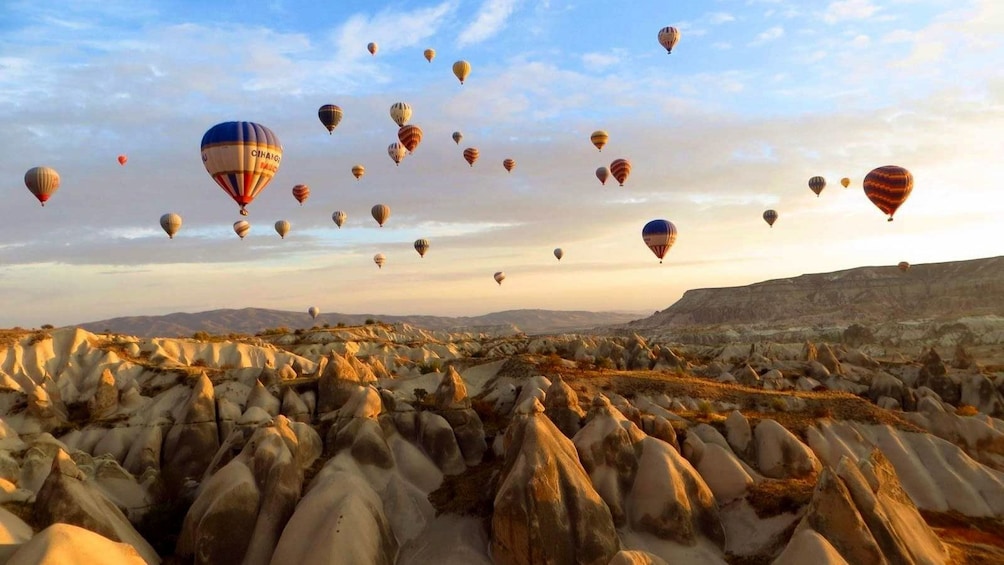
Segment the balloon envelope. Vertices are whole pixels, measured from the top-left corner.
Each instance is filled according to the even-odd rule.
[[[207,171],[216,182],[240,207],[242,216],[247,214],[246,207],[269,183],[279,168],[283,151],[282,145],[276,135],[267,127],[251,122],[224,122],[214,126],[205,133],[201,143],[201,152],[204,165]]]
[[[458,131],[454,131],[456,132],[453,132],[452,137],[456,144],[460,145],[459,144],[463,137],[462,133]]]
[[[339,106],[331,104],[327,104],[320,107],[318,111],[318,116],[321,122],[326,128],[330,134],[341,121],[343,114],[342,110]]]
[[[309,186],[302,184],[298,184],[293,187],[292,192],[295,199],[302,205],[303,202],[308,199],[310,194],[310,190]]]
[[[175,213],[168,213],[161,216],[160,221],[161,228],[168,234],[170,239],[179,231],[182,225],[182,220],[181,216]]]
[[[385,222],[386,222],[390,215],[390,209],[387,205],[381,204],[377,204],[372,207],[371,213],[373,217],[378,223],[382,227]]]
[[[606,131],[602,130],[597,130],[592,133],[590,139],[594,146],[600,151],[605,146],[609,139],[609,135]]]
[[[600,167],[596,169],[596,176],[600,181],[602,185],[605,185],[606,180],[609,178],[610,172],[607,167]]]
[[[674,224],[667,220],[663,219],[657,219],[649,222],[645,225],[642,231],[642,236],[644,242],[660,260],[660,264],[666,254],[675,242],[677,235],[677,230]]]
[[[898,268],[901,272],[905,272],[910,269],[911,266],[909,262],[903,261],[898,264]]]
[[[312,319],[316,319],[319,314],[319,309],[315,306],[310,306],[307,311],[309,315],[310,315]]]
[[[290,223],[285,220],[278,220],[274,226],[276,231],[280,236],[283,239],[290,229]]]
[[[463,155],[464,159],[468,162],[471,167],[473,167],[474,162],[478,159],[479,155],[479,149],[471,147],[473,148],[468,148],[463,151]]]
[[[502,282],[506,277],[505,273],[500,271],[501,272],[496,272],[493,276],[494,280],[501,286]]]
[[[332,219],[336,225],[340,228],[344,224],[347,219],[347,215],[344,211],[335,211],[332,215]]]
[[[818,176],[814,176],[809,179],[808,184],[809,187],[818,197],[823,189],[825,188],[826,184],[824,177]]]
[[[865,178],[863,184],[864,191],[869,200],[884,213],[888,215],[888,221],[892,221],[896,211],[906,200],[912,191],[913,185],[913,178],[911,173],[903,167],[892,165],[875,168]]]
[[[367,46],[367,50],[372,54],[370,55],[374,55],[377,53],[378,49],[378,44],[375,42],[370,42]]]
[[[358,164],[353,166],[351,170],[353,175],[357,180],[361,178],[365,173],[365,168],[362,164]]]
[[[427,61],[431,63],[434,58],[436,53],[434,49],[430,48],[426,49],[425,49],[423,54]]]
[[[560,248],[555,248],[553,252],[555,257],[560,261],[562,259],[563,255],[563,250]]]
[[[377,264],[378,268],[382,268],[382,266],[386,261],[386,257],[381,253],[379,253],[374,256],[373,260]]]
[[[410,154],[414,151],[420,143],[423,137],[423,131],[418,125],[406,125],[399,128],[398,134],[398,138],[400,142],[407,150]]]
[[[774,223],[778,218],[778,214],[775,210],[769,209],[771,210],[766,210],[763,214],[763,219],[772,227]]]
[[[239,220],[233,224],[233,228],[236,234],[242,239],[247,235],[250,229],[250,224],[245,220]]]
[[[617,159],[611,163],[609,170],[613,177],[619,182],[620,186],[623,186],[631,172],[631,163],[626,159]]]
[[[404,126],[411,119],[412,111],[410,105],[404,102],[396,102],[390,106],[390,115],[393,121],[400,127]]]
[[[120,165],[124,166],[129,158],[125,155],[118,155],[117,159]]]
[[[414,242],[414,247],[421,257],[425,257],[424,256],[430,247],[428,239],[419,239]]]
[[[26,186],[33,195],[38,199],[43,207],[46,201],[59,189],[61,180],[59,174],[55,169],[44,166],[30,168],[25,174],[24,181]]]
[[[388,146],[387,152],[390,157],[395,163],[397,166],[403,160],[407,153],[407,149],[399,142],[394,142]]]
[[[509,172],[516,166],[516,162],[514,159],[508,158],[503,161],[503,165],[505,169]]]
[[[455,75],[459,80],[462,85],[466,79],[469,75],[471,70],[471,66],[468,62],[463,60],[459,60],[454,63],[452,68]]]
[[[849,178],[846,177],[841,179],[841,183],[844,188],[848,188],[851,181]]]
[[[658,34],[658,41],[663,47],[667,49],[667,53],[671,54],[673,48],[680,38],[680,33],[678,29],[672,26],[668,26],[661,29]]]

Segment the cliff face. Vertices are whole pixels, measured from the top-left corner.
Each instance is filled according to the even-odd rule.
[[[630,323],[632,328],[640,329],[725,324],[763,324],[796,323],[800,325],[866,323],[875,323],[926,318],[947,319],[1004,313],[1004,256],[992,258],[944,263],[915,265],[903,273],[896,266],[864,267],[830,273],[804,275],[792,278],[767,281],[742,287],[690,290],[672,306],[646,319]]]

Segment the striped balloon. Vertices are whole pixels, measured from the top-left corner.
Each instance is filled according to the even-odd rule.
[[[297,184],[292,189],[292,193],[294,197],[300,204],[302,206],[303,202],[308,199],[310,194],[310,190],[309,186],[302,184]]]
[[[610,173],[609,169],[606,167],[598,167],[595,173],[601,184],[605,186],[605,183],[609,177]]]
[[[285,220],[280,220],[275,223],[274,227],[277,233],[280,235],[281,239],[284,239],[285,235],[289,233],[290,227],[290,223]]]
[[[247,234],[248,234],[250,229],[250,225],[248,221],[244,220],[239,220],[233,224],[233,228],[235,233],[239,236],[242,241]]]
[[[162,228],[168,235],[170,239],[179,231],[182,225],[182,220],[181,216],[175,213],[168,213],[161,216],[160,220],[160,224]]]
[[[907,199],[912,191],[913,185],[913,178],[911,173],[903,167],[889,165],[873,169],[865,178],[863,184],[864,191],[869,200],[884,213],[888,215],[888,221],[893,221],[893,216],[897,210]]]
[[[471,69],[471,66],[469,62],[463,60],[459,60],[454,63],[452,68],[453,72],[462,85],[464,82],[470,73]]]
[[[378,204],[373,206],[371,210],[371,214],[378,223],[381,228],[389,218],[390,214],[390,208],[386,205],[382,204]]]
[[[403,146],[406,148],[409,153],[413,153],[423,138],[423,132],[419,126],[415,125],[406,125],[399,128],[398,134],[398,138]]]
[[[452,138],[458,146],[463,137],[463,135],[460,131],[456,131],[452,133]]]
[[[60,188],[60,177],[58,173],[55,169],[44,166],[30,168],[25,174],[24,179],[25,185],[34,196],[38,199],[42,206]]]
[[[619,182],[620,186],[623,186],[631,171],[631,163],[626,159],[617,159],[611,163],[609,170],[613,177]]]
[[[479,149],[471,147],[473,148],[468,148],[463,151],[463,155],[464,159],[468,162],[471,167],[473,167],[474,162],[478,159],[479,155]]]
[[[392,119],[399,127],[405,126],[410,119],[412,114],[412,108],[408,103],[402,102],[397,102],[392,104],[389,111]]]
[[[400,142],[396,142],[389,145],[387,150],[388,154],[397,166],[403,160],[407,152],[407,150]]]
[[[604,146],[605,146],[609,139],[609,135],[606,131],[602,130],[597,130],[592,133],[590,137],[591,142],[600,152]]]
[[[658,41],[663,47],[667,49],[667,53],[671,54],[673,48],[679,40],[680,34],[679,29],[669,26],[661,29],[658,34]]]
[[[423,54],[427,61],[431,63],[433,60],[436,54],[435,50],[431,48],[426,48],[428,49],[425,49]]]
[[[343,226],[343,225],[347,219],[347,213],[340,211],[335,211],[332,215],[332,219],[339,228]]]
[[[247,215],[246,207],[269,183],[278,170],[282,158],[283,148],[277,136],[267,127],[251,122],[224,122],[214,126],[205,133],[201,143],[202,160],[207,171],[216,182],[239,206],[242,215]]]
[[[642,236],[644,242],[660,260],[660,264],[666,254],[675,242],[677,235],[677,230],[674,224],[667,220],[663,219],[649,221],[642,230]]]
[[[910,269],[911,266],[909,262],[904,261],[899,263],[898,264],[898,268],[901,272],[905,272]]]
[[[362,164],[358,164],[352,167],[351,171],[353,175],[357,180],[361,178],[365,173],[365,168]]]
[[[327,104],[320,107],[318,111],[318,116],[321,122],[326,128],[330,134],[341,121],[343,114],[342,110],[339,106],[331,104]]]
[[[381,253],[375,254],[373,259],[377,266],[382,269],[383,264],[386,262],[386,256]]]
[[[430,246],[428,239],[424,239],[419,239],[414,242],[414,246],[415,250],[419,253],[420,257],[424,257]]]
[[[808,184],[809,187],[818,197],[823,189],[825,188],[826,182],[824,178],[820,176],[814,176],[809,179]]]
[[[778,213],[772,209],[768,209],[763,214],[763,219],[772,227],[778,217]]]
[[[516,162],[514,159],[508,158],[503,161],[503,165],[507,172],[511,172],[512,169],[516,166]]]

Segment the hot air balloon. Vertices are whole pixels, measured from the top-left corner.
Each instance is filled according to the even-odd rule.
[[[383,204],[379,204],[373,206],[371,210],[371,214],[378,223],[381,228],[390,216],[390,208]]]
[[[501,286],[502,282],[506,277],[505,273],[500,271],[501,272],[496,272],[493,277],[496,282]]]
[[[307,312],[311,317],[312,319],[316,319],[319,314],[319,310],[316,306],[312,306],[308,308]]]
[[[470,73],[471,69],[471,65],[467,61],[459,60],[454,63],[452,68],[455,75],[459,80],[462,85],[465,80]]]
[[[403,145],[398,142],[394,142],[388,146],[387,150],[388,154],[395,163],[395,164],[399,166],[399,164],[404,158],[406,156],[407,150]]]
[[[378,49],[378,44],[375,42],[370,42],[367,46],[367,50],[372,54],[370,55],[374,55],[377,53]]]
[[[844,188],[848,188],[851,181],[849,178],[845,177],[846,178],[842,178],[840,182]]]
[[[606,131],[602,130],[598,130],[591,133],[590,139],[594,146],[600,151],[605,146],[609,139],[609,135]]]
[[[820,176],[814,176],[809,179],[808,184],[809,187],[818,197],[823,189],[825,188],[826,182],[824,178]]]
[[[596,169],[596,176],[600,181],[602,185],[605,185],[606,180],[609,178],[610,172],[607,167],[600,167]]]
[[[340,228],[344,223],[347,219],[347,215],[344,211],[335,211],[332,215],[332,219],[336,225]]]
[[[412,114],[412,110],[409,104],[404,102],[397,102],[392,104],[389,111],[392,119],[399,127],[406,125]]]
[[[907,261],[903,261],[899,263],[898,264],[898,268],[901,272],[905,272],[909,270],[911,266],[910,263],[906,262]]]
[[[280,235],[281,239],[284,239],[285,235],[289,232],[290,228],[290,223],[285,220],[280,220],[275,223],[274,227],[277,233]]]
[[[462,133],[460,131],[456,131],[452,133],[452,138],[458,146],[463,137]]]
[[[351,171],[353,175],[357,180],[361,178],[365,173],[365,169],[363,165],[359,164],[352,167]]]
[[[264,126],[250,122],[224,122],[214,126],[205,133],[201,143],[202,160],[209,174],[217,183],[240,207],[241,215],[247,215],[246,207],[269,184],[279,167],[283,151],[281,143],[273,132]]]
[[[893,216],[897,210],[908,198],[913,188],[913,178],[911,173],[903,167],[890,165],[873,169],[865,178],[863,184],[864,191],[869,200],[885,214],[889,216],[888,221],[893,221]]]
[[[563,255],[563,250],[560,248],[555,248],[553,252],[554,256],[560,261],[562,259]]]
[[[423,132],[419,126],[415,125],[407,125],[400,128],[398,132],[398,138],[409,153],[413,153],[422,140]]]
[[[57,170],[44,166],[30,168],[25,174],[24,179],[26,186],[29,190],[39,201],[44,208],[45,202],[60,188],[60,177]]]
[[[117,157],[118,163],[122,166],[123,166],[127,163],[128,159],[129,158],[125,155],[120,155]]]
[[[474,162],[478,159],[479,155],[478,149],[471,147],[473,148],[468,148],[463,151],[463,155],[464,159],[468,162],[471,167],[473,167]]]
[[[663,47],[667,49],[667,53],[671,54],[673,48],[678,41],[680,36],[680,33],[678,29],[674,27],[669,26],[661,29],[658,34],[658,41]]]
[[[292,193],[294,197],[300,204],[302,206],[303,202],[308,199],[310,194],[310,190],[309,186],[302,184],[297,184],[292,189]]]
[[[168,235],[170,239],[179,231],[182,225],[182,220],[181,216],[175,213],[168,213],[161,216],[160,221],[160,225]]]
[[[375,255],[373,259],[377,266],[382,269],[382,265],[386,262],[386,257],[381,253],[379,253]]]
[[[512,169],[516,166],[516,162],[514,159],[508,158],[503,161],[503,165],[507,172],[511,172]]]
[[[619,182],[620,186],[623,186],[631,171],[631,163],[625,159],[617,159],[611,163],[609,170],[613,177]]]
[[[414,248],[423,259],[430,246],[428,239],[419,239],[414,242]]]
[[[772,227],[774,223],[778,217],[778,213],[774,210],[770,209],[763,212],[763,219]]]
[[[434,49],[430,48],[428,48],[424,50],[424,56],[427,60],[427,61],[431,63],[434,58],[436,53]]]
[[[233,228],[236,234],[243,240],[245,236],[249,233],[250,228],[250,224],[245,220],[239,220],[233,224]]]
[[[642,236],[644,242],[661,261],[674,243],[677,236],[677,230],[674,224],[664,219],[657,219],[649,222],[645,225],[642,231]]]
[[[339,106],[331,104],[325,104],[318,109],[318,116],[321,122],[329,132],[329,135],[335,129],[342,119],[343,114],[342,110]]]

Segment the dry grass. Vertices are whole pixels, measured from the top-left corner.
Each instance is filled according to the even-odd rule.
[[[956,512],[943,513],[921,510],[921,515],[939,537],[948,547],[951,557],[951,563],[962,565],[987,565],[1004,563],[1004,522],[991,518],[979,518],[969,517]]]
[[[782,480],[766,479],[750,487],[748,491],[747,500],[760,518],[767,518],[785,513],[797,513],[810,502],[815,485],[815,479],[786,479]]]

